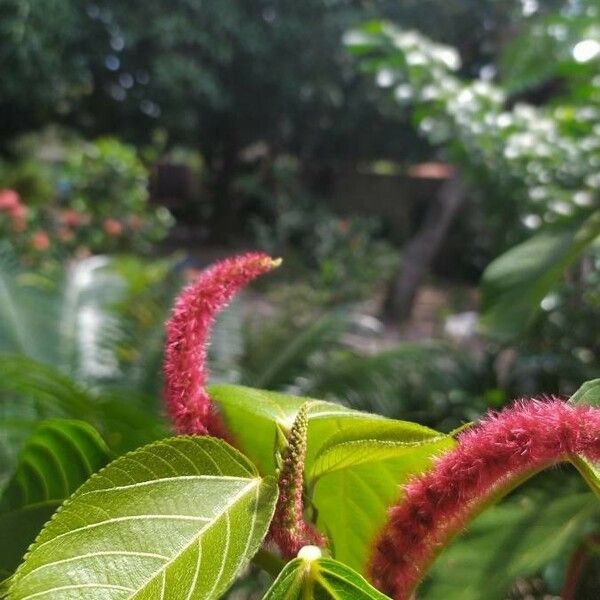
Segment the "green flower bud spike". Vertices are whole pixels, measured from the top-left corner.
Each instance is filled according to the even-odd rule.
[[[307,446],[308,414],[310,403],[305,403],[300,408],[287,438],[287,446],[282,450],[280,468],[278,474],[279,497],[269,536],[279,547],[283,555],[287,558],[294,558],[304,546],[324,546],[325,538],[311,524],[307,523],[304,517],[303,487],[304,466]]]

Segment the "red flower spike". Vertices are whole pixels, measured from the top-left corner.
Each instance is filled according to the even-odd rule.
[[[580,454],[593,461],[600,460],[600,409],[589,406],[573,406],[554,398],[546,400],[523,400],[500,412],[487,416],[481,423],[459,435],[459,443],[453,450],[439,458],[432,470],[412,480],[405,486],[403,498],[389,513],[389,519],[374,547],[370,565],[371,578],[377,587],[398,600],[406,600],[412,597],[415,588],[442,547],[499,491],[510,488],[522,478],[554,464],[568,460],[573,454]]]
[[[282,454],[282,463],[278,475],[279,496],[270,530],[269,537],[277,544],[285,558],[291,559],[295,557],[303,546],[309,545],[324,546],[325,538],[304,519],[303,488],[303,480],[307,441],[308,420],[307,416],[310,403],[306,403],[301,406],[288,436],[288,443]]]
[[[201,272],[195,281],[184,289],[177,299],[170,319],[167,324],[167,333],[164,369],[165,377],[164,395],[167,409],[177,431],[183,434],[206,434],[229,439],[229,435],[214,406],[205,388],[208,377],[206,362],[208,337],[216,316],[227,304],[238,291],[256,277],[269,271],[280,264],[281,260],[275,260],[263,253],[253,252],[223,260]]]

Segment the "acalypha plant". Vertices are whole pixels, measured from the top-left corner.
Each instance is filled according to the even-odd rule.
[[[338,404],[236,386],[208,384],[207,345],[214,318],[240,288],[280,264],[263,253],[250,253],[222,261],[201,273],[179,296],[167,326],[164,403],[177,435],[123,455],[92,476],[61,506],[36,539],[3,592],[9,600],[215,599],[225,593],[251,562],[274,576],[266,599],[365,598],[408,600],[418,596],[418,587],[441,550],[484,509],[539,472],[561,462],[572,462],[596,494],[600,488],[596,462],[600,460],[600,409],[594,405],[595,393],[577,393],[569,402],[553,397],[519,400],[452,435],[444,434],[416,424],[352,410]]]

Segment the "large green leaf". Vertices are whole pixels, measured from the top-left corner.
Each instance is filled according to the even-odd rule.
[[[58,506],[94,473],[110,460],[109,450],[98,433],[89,425],[83,422],[68,420],[55,420],[39,424],[21,452],[17,469],[0,499],[0,539],[12,540],[12,544],[0,544],[0,572],[12,572],[17,566],[29,545]]]
[[[489,331],[504,340],[509,340],[521,334],[531,322],[540,309],[541,302],[568,268],[600,234],[600,212],[595,212],[583,225],[543,232],[514,247],[493,261],[485,271],[482,282],[483,304],[482,324]]]
[[[400,498],[400,484],[405,483],[412,475],[422,472],[431,466],[432,458],[452,448],[455,443],[453,438],[414,424],[388,420],[382,424],[355,423],[330,439],[317,455],[311,471],[313,492],[312,500],[318,515],[317,525],[328,534],[334,557],[361,572],[365,571],[369,550],[378,532],[386,521],[388,507]]]
[[[246,454],[268,473],[274,472],[276,467],[274,456],[279,430],[285,431],[290,428],[300,407],[307,402],[311,403],[309,411],[308,446],[306,466],[310,467],[319,448],[333,435],[343,430],[350,424],[360,422],[374,424],[383,424],[391,422],[383,417],[350,409],[338,404],[233,385],[217,385],[210,387],[210,395],[221,408],[228,426]]]
[[[42,532],[13,578],[9,594],[10,600],[22,600],[36,596],[73,600],[77,598],[96,599],[203,599],[216,598],[221,595],[258,548],[268,528],[277,496],[276,482],[272,479],[261,479],[250,461],[222,441],[206,437],[177,437],[155,443],[119,458],[89,480],[69,499]]]
[[[322,600],[387,600],[387,597],[372,586],[360,575],[342,563],[329,558],[310,558],[299,557],[286,565],[262,600],[311,600],[315,598]],[[313,547],[308,547],[301,550],[301,555],[314,552]]]
[[[328,534],[336,558],[359,570],[364,570],[369,546],[385,521],[387,507],[399,498],[399,485],[413,474],[421,472],[430,466],[432,457],[452,447],[455,442],[450,437],[414,423],[390,420],[380,416],[349,409],[338,404],[229,385],[210,387],[211,397],[221,406],[226,420],[241,448],[268,473],[275,471],[274,449],[278,441],[278,429],[289,429],[301,405],[310,401],[307,449],[305,468],[314,505],[318,514],[318,526]]]
[[[435,562],[432,572],[432,579],[419,591],[419,597],[425,600],[437,600],[441,598],[459,598],[463,600],[503,600],[516,578],[533,574],[547,565],[550,561],[569,556],[590,525],[590,519],[597,517],[600,511],[600,506],[590,493],[578,493],[562,496],[538,490],[534,495],[518,497],[488,509],[473,522],[464,536],[455,540]]]

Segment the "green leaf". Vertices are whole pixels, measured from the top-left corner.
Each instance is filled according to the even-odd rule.
[[[414,424],[388,420],[380,424],[357,423],[333,437],[319,452],[310,473],[315,479],[312,500],[318,514],[317,525],[327,533],[335,558],[361,572],[365,571],[369,550],[378,532],[385,523],[389,506],[400,499],[400,486],[412,476],[429,468],[433,457],[451,449],[455,444],[453,438]]]
[[[147,396],[138,397],[131,391],[111,391],[96,395],[83,387],[76,381],[53,367],[23,356],[0,353],[0,392],[6,392],[7,400],[0,395],[0,407],[19,415],[23,407],[29,402],[27,419],[16,429],[21,429],[21,438],[30,431],[32,421],[46,417],[66,417],[86,420],[98,428],[111,447],[119,451],[127,451],[165,436],[167,432],[164,422],[160,417],[148,408],[150,401]],[[14,394],[20,397],[20,403],[13,402]],[[3,421],[0,426],[0,431],[8,429]]]
[[[431,457],[453,447],[454,440],[431,429],[412,423],[397,421],[347,408],[337,404],[237,386],[220,385],[210,387],[211,397],[221,406],[226,422],[243,449],[267,473],[275,472],[274,450],[278,442],[278,431],[290,428],[301,405],[307,401],[311,403],[308,415],[309,422],[305,466],[314,505],[318,513],[317,526],[328,534],[336,558],[358,570],[364,569],[369,545],[385,520],[387,507],[399,498],[399,485],[411,475],[422,472],[431,465]]]
[[[561,497],[552,492],[542,492],[538,490],[535,494],[518,497],[488,509],[473,522],[465,535],[455,540],[435,562],[432,572],[432,579],[419,589],[419,597],[425,600],[436,600],[442,598],[459,598],[463,600],[502,600],[516,579],[536,573],[551,561],[568,557],[588,528],[592,519],[599,514],[599,505],[590,493],[576,493]]]
[[[588,405],[598,407],[600,408],[600,379],[596,379],[585,382],[571,397],[568,402],[573,405]]]
[[[59,594],[62,600],[79,598],[144,599],[214,599],[221,595],[258,548],[268,528],[277,496],[276,482],[272,478],[260,479],[253,464],[223,441],[205,437],[186,437],[182,436],[154,443],[117,459],[85,483],[61,508],[39,536],[15,576],[10,588],[10,600],[21,600],[37,595]]]
[[[12,544],[0,544],[0,571],[12,572],[16,567],[42,527],[62,502],[67,498],[97,470],[106,464],[110,458],[109,450],[98,433],[89,425],[83,422],[66,420],[55,420],[39,424],[21,452],[17,469],[0,499],[0,539],[12,540]]]
[[[594,463],[583,456],[577,455],[570,458],[570,460],[577,469],[590,488],[598,497],[600,500],[600,463]]]
[[[387,600],[387,597],[372,586],[360,575],[344,564],[329,558],[316,558],[312,560],[304,558],[297,558],[286,565],[262,600],[309,600],[316,598],[323,600],[330,598],[336,600]],[[301,550],[301,554],[318,550],[313,547],[308,547]]]
[[[234,385],[217,385],[209,387],[210,396],[220,407],[228,427],[247,456],[257,464],[263,472],[274,473],[276,468],[274,456],[278,437],[278,427],[290,428],[300,407],[306,399]]]
[[[350,409],[339,404],[234,385],[216,385],[209,388],[211,398],[220,406],[227,424],[246,454],[266,473],[273,473],[276,468],[274,456],[281,430],[286,431],[291,427],[299,409],[306,402],[310,402],[307,457],[305,465],[308,469],[320,447],[332,436],[354,423],[361,422],[374,424],[391,422],[383,417]]]
[[[571,458],[571,461],[595,494],[600,498],[600,463],[594,463],[583,456],[576,456]],[[570,398],[568,402],[573,405],[588,405],[600,408],[600,379],[596,379],[585,382]]]
[[[0,501],[0,510],[5,511],[50,501],[57,501],[61,502],[69,496],[96,471],[109,461],[110,451],[96,430],[87,423],[73,420],[53,420],[40,423],[22,451],[16,473],[9,483]]]
[[[0,600],[4,600],[7,598],[8,594],[8,590],[10,583],[10,577],[0,581]]]
[[[495,334],[499,339],[507,341],[521,334],[532,321],[540,309],[540,303],[552,289],[566,270],[600,234],[600,212],[595,212],[583,225],[539,233],[523,243],[514,247],[493,261],[484,272],[482,283],[482,325],[491,333]]]
[[[28,548],[44,526],[50,519],[60,505],[60,502],[49,502],[31,506],[27,506],[17,510],[0,514],[0,540],[11,540],[11,544],[1,544],[0,549],[0,577],[13,573],[22,560]]]
[[[385,420],[381,422],[357,422],[351,424],[339,433],[331,437],[319,451],[312,466],[309,477],[315,479],[327,474],[360,466],[360,465],[377,463],[389,459],[394,459],[413,452],[427,445],[445,442],[450,448],[454,444],[450,437],[423,426],[409,422]]]
[[[95,416],[96,411],[94,397],[82,388],[72,379],[51,366],[25,356],[2,353],[0,357],[0,391],[4,393],[22,395],[35,401],[39,410],[56,414],[64,414],[76,418],[85,418],[89,420],[90,414]]]

